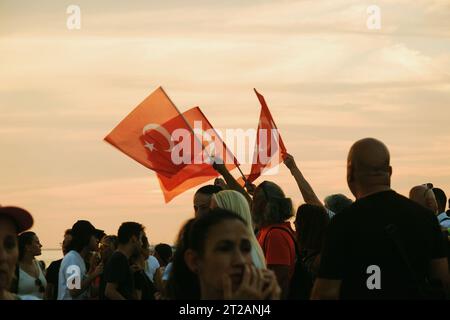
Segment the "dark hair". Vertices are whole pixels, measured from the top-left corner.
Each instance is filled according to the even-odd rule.
[[[151,247],[150,246],[150,242],[149,244],[148,238],[145,234],[142,238],[142,247],[143,249]]]
[[[196,194],[199,193],[203,194],[212,195],[219,192],[223,190],[222,188],[216,185],[207,185],[200,188],[196,191]]]
[[[173,259],[173,263],[167,284],[167,298],[174,300],[183,300],[198,298],[200,297],[200,288],[197,276],[189,270],[184,260],[184,255],[189,246],[189,234],[195,219],[190,219],[181,228],[176,241],[176,250]]]
[[[99,231],[101,232],[95,232],[97,233],[93,235],[97,238],[98,242],[99,241],[105,237],[106,235],[107,234],[103,231]]]
[[[33,232],[29,231],[28,232],[24,232],[19,235],[18,238],[19,256],[19,260],[20,262],[23,258],[25,253],[25,248],[26,246],[31,244],[33,240],[33,238],[37,235]]]
[[[100,240],[102,241],[106,240],[107,241],[111,242],[111,243],[114,247],[116,249],[118,245],[118,237],[115,235],[106,235]]]
[[[299,246],[303,250],[312,250],[320,252],[322,249],[326,230],[330,220],[329,216],[324,207],[308,204],[303,204],[298,208],[295,221],[296,230]]]
[[[144,226],[138,223],[134,222],[123,222],[119,228],[118,233],[118,244],[127,244],[132,237],[135,236],[139,238],[141,232],[144,231]]]
[[[333,213],[338,214],[348,207],[353,204],[353,201],[342,194],[333,194],[328,196],[324,199],[325,207],[332,211]]]
[[[70,241],[67,247],[67,252],[71,251],[72,250],[79,252],[80,252],[87,246],[88,246],[91,240],[91,234],[86,234],[78,235],[74,234],[71,232],[72,239]]]
[[[282,223],[293,216],[293,207],[291,199],[286,197],[281,188],[275,183],[268,181],[263,181],[255,190],[255,196],[257,193],[265,195],[263,197],[259,196],[259,201],[254,202],[252,208],[252,215],[254,220],[257,225],[264,226],[278,223]]]
[[[438,188],[434,188],[432,189],[436,199],[438,205],[439,213],[440,213],[444,212],[446,207],[447,201],[447,197],[445,193],[442,189]]]
[[[65,236],[69,235],[72,236],[72,230],[70,229],[66,229],[64,235]]]
[[[216,208],[212,210],[204,217],[199,218],[195,220],[190,231],[189,238],[189,248],[195,251],[200,254],[201,257],[204,252],[205,244],[207,239],[210,228],[224,221],[229,220],[238,220],[242,222],[246,225],[244,220],[239,216],[232,212],[228,210],[220,208]]]
[[[149,244],[150,246],[148,239],[146,235],[145,234],[142,238],[142,245],[141,250],[139,250],[131,255],[129,259],[130,264],[133,264],[143,258],[143,249],[149,248]]]
[[[160,243],[155,246],[155,251],[166,266],[169,263],[172,257],[172,247],[169,245],[164,243]]]
[[[186,250],[191,249],[196,252],[202,257],[205,247],[205,243],[208,237],[208,233],[211,228],[227,220],[239,220],[245,225],[244,220],[230,211],[224,209],[216,208],[206,214],[196,219],[190,219],[182,228],[178,237],[175,254],[173,260],[173,265],[167,286],[168,290],[168,298],[178,300],[197,300],[201,298],[200,286],[198,276],[190,270],[186,264],[184,257]]]

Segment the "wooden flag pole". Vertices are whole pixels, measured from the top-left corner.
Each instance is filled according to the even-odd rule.
[[[237,166],[238,169],[241,174],[245,184],[247,184],[247,180],[244,174],[240,168],[240,166]]]

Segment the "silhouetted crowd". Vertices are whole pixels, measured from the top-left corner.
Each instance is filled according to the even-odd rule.
[[[0,207],[0,299],[40,300],[128,300],[239,299],[266,300],[289,299],[296,300],[319,299],[448,299],[450,291],[449,264],[450,209],[446,211],[447,199],[445,192],[429,183],[413,186],[407,198],[391,189],[392,170],[389,151],[383,143],[373,138],[367,138],[355,142],[349,152],[347,160],[347,183],[355,202],[342,194],[333,194],[321,201],[291,155],[286,154],[284,162],[294,178],[304,202],[295,210],[291,200],[275,182],[265,181],[256,186],[247,182],[243,187],[236,181],[223,164],[214,164],[214,168],[224,177],[198,189],[193,198],[194,214],[180,229],[175,246],[162,243],[155,246],[150,245],[144,225],[136,222],[123,222],[115,235],[108,235],[85,220],[80,220],[64,233],[62,245],[63,258],[53,262],[47,267],[35,258],[41,254],[41,245],[38,236],[29,230],[33,224],[33,217],[25,209],[9,206]]]

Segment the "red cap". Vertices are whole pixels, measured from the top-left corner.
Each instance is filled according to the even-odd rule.
[[[12,206],[8,206],[4,207],[0,205],[0,217],[5,216],[11,219],[16,225],[17,229],[17,233],[20,233],[27,230],[31,228],[33,224],[33,218],[29,212],[24,209],[17,207]]]

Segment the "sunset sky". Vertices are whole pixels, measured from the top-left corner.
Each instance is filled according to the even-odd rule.
[[[321,199],[332,193],[342,193],[351,196],[345,181],[345,161],[349,146],[358,139],[369,136],[385,141],[390,150],[393,169],[392,185],[399,193],[406,194],[412,186],[429,181],[450,193],[450,0],[404,0],[372,1],[314,0],[306,1],[274,0],[181,1],[41,0],[36,1],[0,0],[0,204],[21,206],[29,210],[35,218],[34,229],[46,249],[58,247],[64,231],[78,219],[89,219],[97,227],[114,234],[122,221],[137,221],[145,224],[151,243],[173,242],[182,223],[193,215],[192,190],[165,204],[154,173],[124,155],[102,140],[112,128],[157,87],[162,85],[181,111],[199,105],[214,126],[222,129],[231,128],[256,129],[260,107],[252,88],[257,88],[265,97],[288,150],[292,154]],[[298,206],[303,201],[288,170],[282,165],[278,175],[264,178],[278,182]],[[81,30],[68,30],[66,9],[71,3],[81,7]],[[377,4],[381,10],[381,30],[367,29],[367,6]]]

